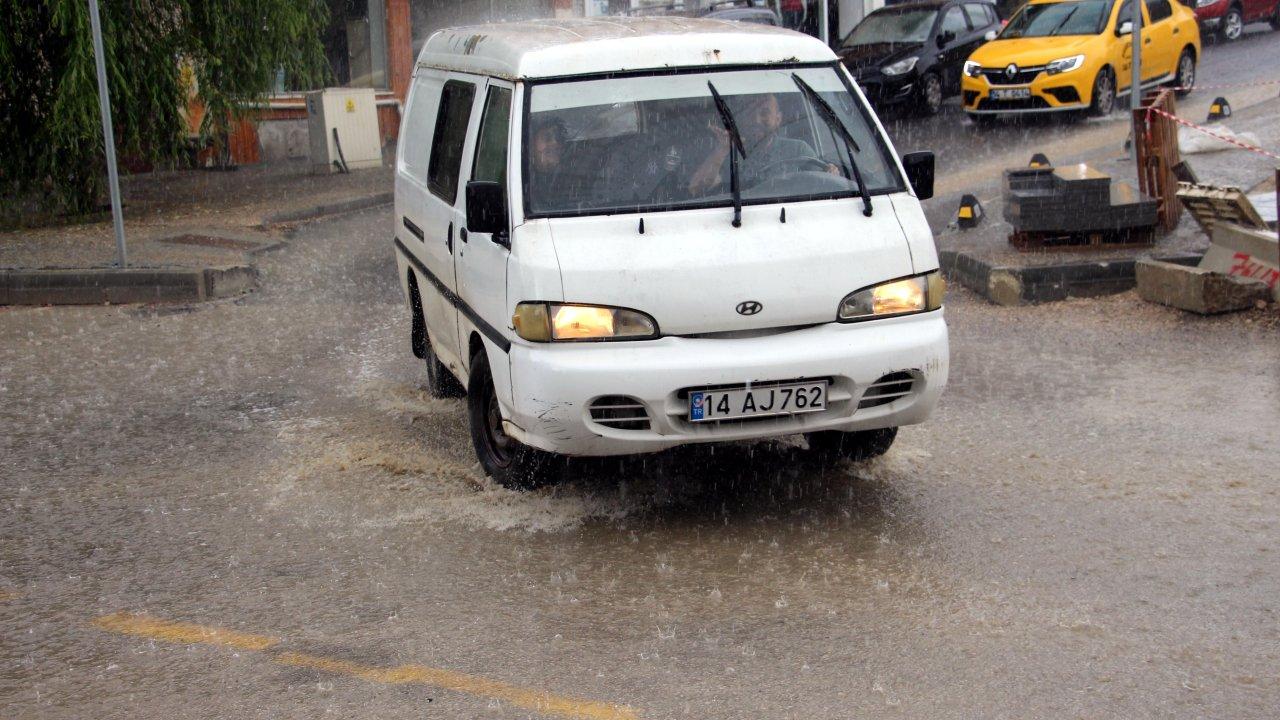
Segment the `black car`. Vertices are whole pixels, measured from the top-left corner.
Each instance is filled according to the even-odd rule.
[[[842,41],[837,52],[870,101],[880,107],[905,103],[926,114],[937,113],[945,97],[959,93],[962,66],[969,54],[982,44],[987,32],[1000,30],[1001,25],[995,4],[986,0],[937,0],[893,5],[868,14]]]

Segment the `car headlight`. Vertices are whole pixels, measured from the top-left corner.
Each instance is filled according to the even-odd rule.
[[[1075,56],[1059,59],[1049,62],[1046,66],[1046,72],[1051,75],[1063,73],[1075,70],[1082,66],[1085,55],[1077,55]]]
[[[600,340],[630,340],[652,338],[658,335],[657,324],[651,317],[641,312],[622,308],[592,305],[530,302],[522,302],[517,305],[512,321],[517,334],[523,339],[535,342]]]
[[[864,320],[880,317],[901,315],[935,310],[941,307],[946,287],[939,270],[926,274],[883,283],[851,293],[842,300],[838,312],[838,319],[842,321]]]
[[[917,56],[912,56],[880,68],[884,74],[892,76],[901,75],[911,71],[916,65],[918,60]]]
[[[982,66],[977,62],[968,59],[964,64],[963,71],[966,76],[978,78],[981,74]]]

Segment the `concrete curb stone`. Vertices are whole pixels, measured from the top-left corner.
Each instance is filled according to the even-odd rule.
[[[996,304],[1014,306],[1064,300],[1069,297],[1082,297],[1112,294],[1127,291],[1135,286],[1135,258],[1024,267],[994,266],[967,253],[943,249],[939,254],[940,265],[945,275]],[[1181,265],[1194,265],[1200,261],[1201,255],[1190,253],[1162,257],[1157,259]]]
[[[332,203],[322,204],[311,207],[268,214],[263,217],[261,225],[265,227],[306,221],[322,217],[361,210],[391,204],[394,200],[394,192],[384,192]]]
[[[166,303],[196,302],[239,295],[257,288],[258,271],[250,265],[228,265],[208,268],[100,268],[78,269],[14,270],[0,271],[0,305],[36,305]]]

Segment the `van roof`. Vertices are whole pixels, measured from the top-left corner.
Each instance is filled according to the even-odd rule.
[[[429,37],[418,56],[418,65],[512,79],[541,78],[663,68],[835,61],[837,56],[819,40],[800,33],[764,25],[721,20],[663,17],[616,17],[604,19],[543,20],[442,29]]]

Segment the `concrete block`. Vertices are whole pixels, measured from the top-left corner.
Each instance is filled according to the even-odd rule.
[[[1275,233],[1224,222],[1214,224],[1212,235],[1212,243],[1201,264],[1204,268],[1229,275],[1260,280],[1270,288],[1272,299],[1280,303],[1280,244]]]
[[[237,296],[251,291],[257,287],[258,275],[256,268],[245,265],[204,268],[204,286],[206,299],[213,299]]]
[[[1145,300],[1205,315],[1250,308],[1259,300],[1267,300],[1270,289],[1261,281],[1222,274],[1200,267],[1192,267],[1142,258],[1136,262],[1135,270],[1138,294]]]

